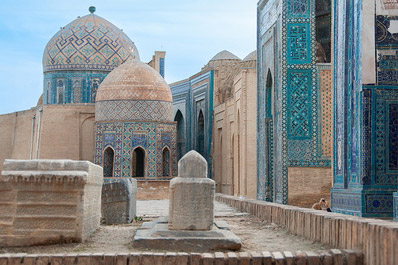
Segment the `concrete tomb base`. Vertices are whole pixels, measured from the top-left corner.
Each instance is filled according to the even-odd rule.
[[[136,204],[137,184],[137,180],[128,178],[124,179],[104,179],[104,183],[102,189],[102,216],[105,224],[120,224],[131,223],[136,215]]]
[[[222,250],[239,250],[242,244],[241,239],[232,232],[226,222],[222,221],[215,221],[211,230],[199,231],[201,230],[170,230],[168,227],[168,217],[161,217],[153,222],[145,222],[136,233],[133,242],[133,246],[137,248],[153,249],[173,251],[194,251],[198,252]]]

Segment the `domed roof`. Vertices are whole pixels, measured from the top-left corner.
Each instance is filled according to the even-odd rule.
[[[223,50],[214,56],[210,61],[219,60],[241,60],[240,58],[230,52],[226,50]]]
[[[91,14],[78,18],[70,23],[55,34],[48,43],[44,51],[43,58],[43,68],[44,72],[54,70],[112,70],[130,58],[135,58],[139,59],[139,54],[134,44],[125,33],[108,21],[94,14],[95,8],[90,8]]]
[[[257,50],[256,50],[252,52],[246,56],[243,60],[244,61],[252,61],[257,60]]]
[[[115,100],[142,100],[163,101],[172,102],[172,95],[169,86],[158,72],[148,65],[136,59],[130,59],[111,72],[107,76],[103,81],[98,89],[95,102]]]

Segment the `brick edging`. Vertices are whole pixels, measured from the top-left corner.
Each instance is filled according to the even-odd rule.
[[[291,265],[307,264],[328,265],[363,265],[363,258],[360,253],[348,250],[341,250],[333,249],[329,251],[322,251],[316,252],[310,251],[300,252],[302,251],[292,252],[287,251],[279,252],[232,252],[224,253],[220,252],[212,253],[196,253],[174,252],[161,253],[143,252],[124,253],[114,254],[95,253],[69,254],[40,255],[26,254],[0,254],[0,265],[6,265],[18,264],[29,265],[57,265],[61,264],[68,265],[87,265],[91,264],[100,265],[149,265],[153,264],[160,265],[225,265],[229,264],[240,265],[282,265],[286,264]]]
[[[398,248],[398,223],[375,219],[364,218],[303,208],[298,207],[236,197],[222,194],[216,194],[216,200],[222,202],[243,212],[247,212],[260,219],[280,225],[292,233],[330,246],[334,248],[345,249],[354,249],[364,253],[364,263],[370,265],[393,265],[398,264],[398,251],[394,251]]]

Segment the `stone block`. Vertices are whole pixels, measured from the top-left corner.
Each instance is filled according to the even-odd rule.
[[[213,180],[207,178],[207,162],[200,154],[195,151],[190,151],[178,162],[179,170],[179,176],[170,181],[169,230],[211,230],[214,222],[214,205],[215,183]]]
[[[10,208],[5,211],[0,210],[0,221],[5,224],[0,233],[0,246],[25,246],[71,242],[83,242],[100,226],[101,205],[100,201],[103,178],[102,168],[87,161],[57,160],[5,160],[1,177],[0,178],[0,190],[6,189],[14,194],[12,200],[7,202]],[[1,197],[0,204],[5,200]]]
[[[102,199],[101,210],[103,219],[106,224],[118,224],[131,223],[136,215],[136,206],[137,184],[137,180],[129,178],[122,178],[118,179],[105,179],[102,188],[102,194],[101,201]]]
[[[250,265],[250,257],[249,253],[245,252],[240,252],[239,255],[239,265]]]

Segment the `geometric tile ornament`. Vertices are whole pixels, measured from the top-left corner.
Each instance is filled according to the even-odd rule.
[[[388,31],[391,18],[375,14],[375,44],[377,80],[377,84],[362,84],[362,49],[370,49],[362,44],[362,30],[358,27],[362,26],[362,9],[355,8],[362,3],[358,0],[349,1],[337,0],[334,7],[335,21],[334,34],[335,38],[334,57],[334,140],[334,164],[333,168],[334,184],[331,193],[332,210],[338,212],[366,217],[392,217],[394,208],[393,193],[398,187],[398,155],[396,143],[398,139],[398,86],[396,80],[398,65],[394,63],[396,56],[390,54],[397,54],[398,48],[396,36]],[[347,14],[342,17],[338,14]]]
[[[164,101],[155,101],[133,100],[122,100],[118,101],[100,101],[96,103],[96,121],[111,120],[152,120],[156,121],[165,120],[170,120],[171,115],[172,111],[172,103]]]
[[[138,51],[133,43],[128,36],[110,22],[94,14],[90,14],[74,20],[55,34],[48,43],[43,54],[43,68],[44,72],[58,70],[106,70],[110,71],[123,63],[128,59],[132,57],[139,59]]]
[[[322,110],[330,109],[330,101],[326,99],[325,92],[320,90],[320,85],[325,77],[321,76],[322,71],[331,69],[327,65],[317,66],[315,59],[315,0],[300,0],[286,1],[281,0],[277,1],[260,1],[258,11],[259,22],[258,29],[258,47],[263,47],[258,58],[260,68],[258,72],[258,147],[258,190],[257,198],[263,200],[272,200],[279,203],[288,204],[288,167],[330,167],[330,152],[324,152],[322,146],[331,142],[327,135],[323,136],[322,126],[331,124],[330,114]],[[265,92],[267,73],[263,62],[268,60],[267,53],[273,53],[275,63],[269,63],[272,71],[274,95],[273,112],[270,117],[267,108],[271,108],[270,94]],[[274,50],[267,50],[268,41],[272,36]],[[278,1],[281,9],[275,9]],[[269,188],[273,197],[269,198]],[[262,147],[266,146],[267,150]]]
[[[146,161],[145,178],[152,179],[163,179],[163,166],[162,155],[165,147],[169,148],[170,152],[169,155],[171,159],[171,176],[177,176],[176,122],[155,122],[151,121],[145,122],[131,121],[121,122],[95,122],[95,163],[102,166],[104,157],[104,148],[111,147],[114,151],[113,177],[131,177],[133,172],[132,157],[134,148],[140,147],[145,150]],[[161,137],[166,135],[169,137]]]
[[[109,72],[123,63],[130,58],[139,58],[138,50],[128,36],[110,22],[94,14],[90,14],[75,20],[70,23],[55,34],[48,43],[43,54],[43,70],[44,74],[43,85],[43,104],[94,103],[95,99],[96,89]],[[56,85],[59,79],[65,80],[65,88],[62,101],[57,100],[57,89]]]

